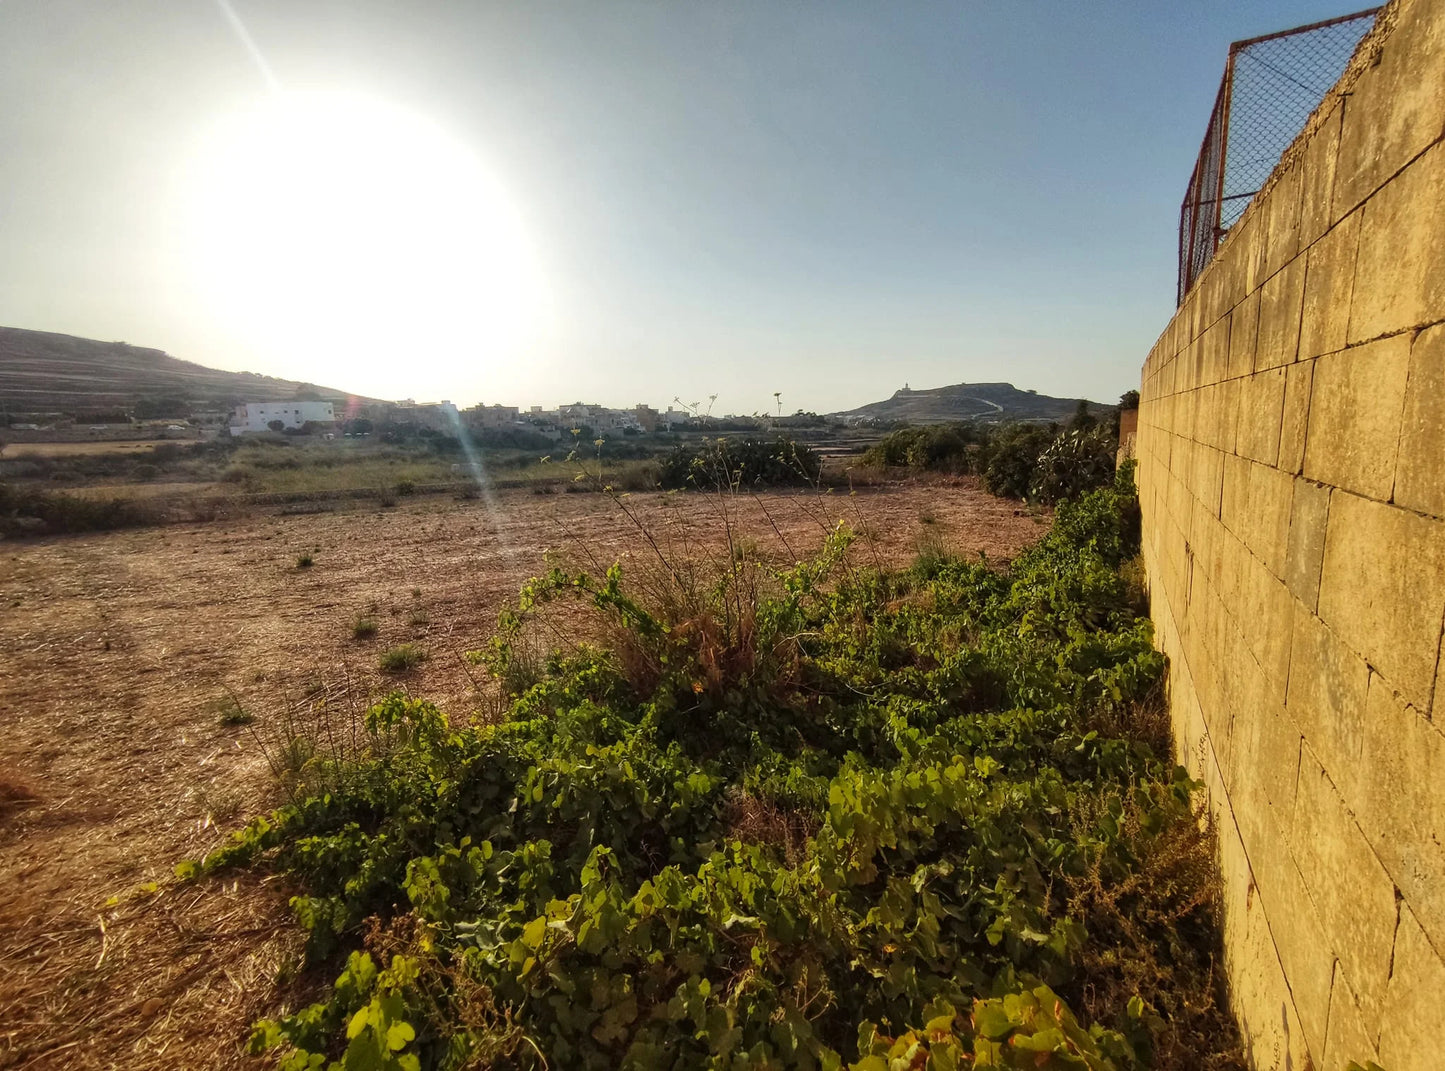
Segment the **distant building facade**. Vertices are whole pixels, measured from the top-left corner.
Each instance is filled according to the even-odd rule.
[[[299,428],[308,423],[325,424],[335,423],[333,403],[309,401],[243,403],[234,410],[230,426],[233,431],[244,433],[270,431],[272,422],[279,421],[283,428]]]
[[[479,404],[463,411],[463,419],[469,427],[480,429],[502,429],[514,427],[519,421],[519,409],[515,406]]]

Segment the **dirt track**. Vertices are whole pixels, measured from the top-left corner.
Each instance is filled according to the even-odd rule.
[[[278,1005],[277,970],[296,949],[280,885],[251,878],[189,886],[167,885],[175,862],[204,852],[247,815],[278,801],[261,746],[283,712],[321,690],[362,700],[392,685],[375,670],[378,652],[403,640],[419,643],[431,657],[403,686],[434,699],[454,717],[466,717],[478,700],[461,653],[482,645],[502,603],[541,566],[544,547],[607,563],[645,546],[638,529],[610,500],[595,494],[500,493],[494,503],[415,500],[398,509],[279,516],[0,545],[0,989],[0,1067],[214,1067],[242,1063],[238,1048],[250,1020]],[[960,480],[847,495],[771,494],[739,504],[740,528],[762,552],[784,558],[816,550],[826,528],[840,517],[867,534],[855,553],[900,565],[926,544],[1007,559],[1042,533],[1045,522]],[[713,498],[637,494],[625,500],[650,529],[672,539],[672,553],[716,550],[722,537]],[[231,695],[257,717],[253,726],[224,725],[217,709]],[[364,613],[380,623],[375,639],[353,640],[350,623]]]

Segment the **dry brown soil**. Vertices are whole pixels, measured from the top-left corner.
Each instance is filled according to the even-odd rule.
[[[247,1024],[296,995],[278,984],[278,970],[298,948],[282,882],[248,875],[187,885],[171,880],[175,862],[211,850],[225,832],[281,798],[265,756],[289,710],[306,709],[309,695],[359,703],[397,683],[376,671],[378,653],[399,641],[416,642],[431,656],[401,686],[434,699],[456,719],[482,703],[461,654],[484,643],[498,610],[552,548],[605,563],[647,547],[637,526],[604,495],[506,492],[486,501],[412,500],[397,509],[253,517],[118,533],[0,544],[0,1041],[0,1068],[207,1067],[239,1065]],[[765,554],[810,554],[839,517],[866,533],[854,556],[900,565],[929,543],[1004,560],[1040,535],[1047,520],[957,480],[837,495],[771,493],[736,505],[738,529]],[[716,553],[722,534],[715,496],[633,495],[624,501],[673,553]],[[219,712],[231,696],[256,717],[252,725],[224,725]],[[375,639],[354,640],[350,623],[368,613],[380,623]]]

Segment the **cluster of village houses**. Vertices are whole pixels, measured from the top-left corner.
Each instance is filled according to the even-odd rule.
[[[249,402],[236,407],[228,424],[234,434],[266,432],[303,427],[308,424],[328,428],[340,421],[363,418],[379,423],[407,423],[451,434],[461,427],[470,430],[502,430],[519,429],[559,439],[584,426],[596,433],[654,432],[686,427],[697,419],[690,410],[669,408],[662,412],[641,403],[631,409],[617,409],[579,402],[548,409],[535,405],[524,411],[517,406],[479,405],[460,410],[450,402],[418,403],[409,400],[395,403],[377,403],[337,407],[336,403],[316,401]]]

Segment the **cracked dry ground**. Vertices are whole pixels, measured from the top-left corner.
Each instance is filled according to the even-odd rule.
[[[431,658],[400,683],[460,719],[485,703],[461,654],[484,643],[501,605],[541,566],[546,547],[603,563],[649,551],[638,527],[604,495],[514,492],[492,501],[413,500],[396,509],[266,516],[134,531],[0,544],[0,1068],[206,1067],[243,1065],[242,1044],[250,1021],[304,995],[307,979],[281,984],[299,947],[282,882],[248,874],[181,886],[170,879],[176,861],[205,853],[248,816],[280,801],[264,745],[279,741],[288,711],[307,710],[318,695],[356,706],[394,684],[375,671],[378,652],[403,640],[421,644]],[[879,564],[904,565],[925,545],[1006,561],[1041,534],[1048,520],[981,492],[970,479],[873,488],[853,496],[773,492],[736,501],[736,529],[765,555],[810,554],[840,517],[865,534],[854,554]],[[638,494],[625,502],[671,553],[716,554],[723,544],[715,496]],[[353,640],[350,622],[363,613],[378,620],[377,637]],[[256,716],[251,725],[225,724],[221,713],[230,701]]]

